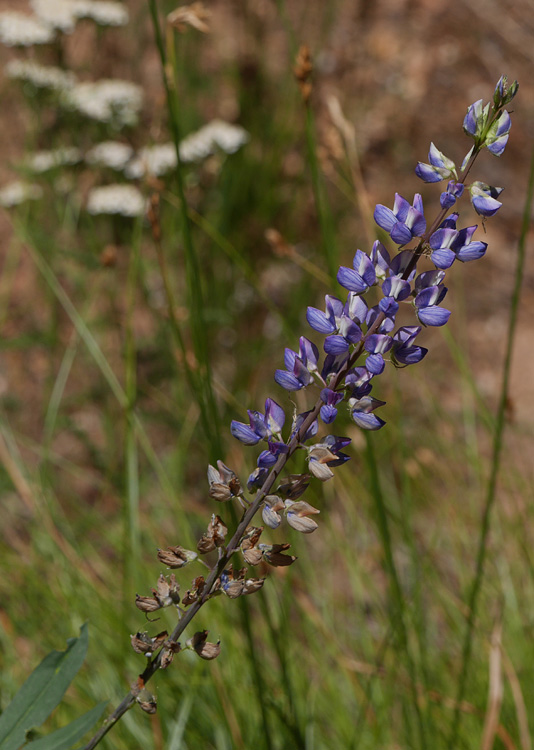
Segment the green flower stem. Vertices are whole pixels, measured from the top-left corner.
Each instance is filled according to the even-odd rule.
[[[181,137],[177,95],[173,75],[169,67],[167,54],[160,25],[156,0],[148,0],[156,41],[161,63],[163,83],[166,95],[170,126],[177,157],[176,182],[181,212],[181,223],[182,237],[186,260],[186,275],[193,346],[199,369],[198,376],[198,387],[195,393],[201,413],[206,439],[210,449],[211,460],[216,461],[223,453],[215,398],[212,386],[208,341],[206,336],[207,328],[204,318],[205,303],[201,280],[200,262],[193,244],[188,206],[186,198],[179,148]]]

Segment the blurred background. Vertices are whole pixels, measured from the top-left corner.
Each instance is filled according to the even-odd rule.
[[[0,709],[4,707],[40,659],[89,621],[91,652],[47,730],[61,725],[102,699],[119,702],[145,664],[130,648],[130,633],[173,629],[172,612],[152,626],[134,606],[135,593],[148,594],[162,569],[155,549],[178,544],[194,549],[213,512],[231,515],[207,496],[206,466],[221,457],[245,482],[258,453],[231,438],[228,424],[273,397],[291,414],[292,402],[272,380],[286,347],[297,348],[299,335],[312,335],[304,317],[307,305],[320,307],[325,293],[342,294],[330,270],[351,263],[356,248],[369,251],[377,234],[372,215],[376,203],[392,206],[395,191],[410,199],[421,191],[428,218],[437,212],[440,187],[422,184],[413,174],[416,161],[426,161],[430,141],[459,164],[472,144],[461,129],[468,104],[490,98],[501,74],[520,82],[509,143],[502,158],[483,153],[473,178],[504,187],[502,210],[484,226],[465,199],[461,205],[461,226],[477,223],[489,247],[484,260],[450,269],[446,304],[453,312],[447,330],[426,328],[418,341],[430,350],[420,367],[386,371],[374,389],[388,426],[371,436],[372,449],[346,413],[336,422],[334,433],[352,437],[351,460],[305,498],[321,509],[318,531],[304,537],[286,526],[268,537],[290,543],[298,561],[290,568],[270,568],[264,590],[242,602],[219,598],[201,610],[197,624],[223,645],[219,660],[207,663],[186,652],[150,683],[159,703],[156,717],[131,710],[100,745],[111,750],[199,748],[446,748],[457,708],[463,717],[457,747],[532,748],[534,691],[533,431],[534,427],[534,259],[530,232],[506,413],[506,434],[465,698],[455,706],[462,647],[485,498],[534,128],[534,6],[530,0],[431,1],[208,0],[196,26],[163,27],[173,2],[158,2],[170,81],[175,85],[184,195],[188,205],[194,260],[184,244],[182,213],[161,63],[147,3],[89,1],[74,14],[68,2],[0,0],[0,256],[0,566]],[[187,376],[203,366],[209,364],[217,409],[203,414]],[[311,96],[306,109],[293,70],[300,45],[308,44],[313,65]],[[394,627],[399,614],[387,554],[391,550],[402,593],[405,639]],[[160,244],[145,217],[146,200],[159,196]],[[376,503],[377,491],[386,505],[391,544],[385,546]],[[177,572],[184,592],[202,570]],[[305,393],[295,396],[300,410],[308,408]],[[174,315],[170,315],[166,283],[173,292]]]

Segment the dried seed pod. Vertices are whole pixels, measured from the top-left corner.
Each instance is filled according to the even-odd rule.
[[[283,544],[276,544],[272,545],[260,544],[259,548],[262,553],[264,560],[271,565],[275,567],[282,567],[291,565],[297,559],[295,556],[282,554],[290,548],[290,544],[285,543]]]
[[[148,657],[152,656],[153,653],[159,649],[166,639],[168,635],[168,631],[163,631],[154,637],[150,637],[147,632],[138,632],[134,635],[131,635],[131,643],[134,650],[137,653],[143,654]]]
[[[207,641],[208,630],[206,630],[195,633],[193,637],[187,641],[187,646],[192,649],[202,658],[206,660],[210,660],[214,659],[219,655],[221,650],[219,640],[216,644],[208,642]]]
[[[164,643],[161,654],[160,669],[166,669],[170,665],[173,660],[175,654],[179,653],[181,650],[181,646],[179,642],[169,640]]]
[[[172,546],[165,549],[158,549],[158,559],[170,569],[178,569],[183,567],[198,557],[198,553],[186,549],[180,546]]]

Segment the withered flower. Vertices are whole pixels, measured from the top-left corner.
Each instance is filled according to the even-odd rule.
[[[197,548],[200,554],[205,554],[224,544],[225,538],[228,531],[226,526],[218,515],[213,514],[207,529],[206,533],[202,536],[197,545]]]
[[[176,580],[174,574],[171,574],[168,579],[161,574],[158,579],[157,585],[157,589],[152,589],[153,597],[147,597],[136,594],[136,599],[135,604],[141,611],[150,612],[179,603],[180,599],[179,592],[179,585]]]
[[[180,600],[179,591],[179,585],[175,578],[174,573],[167,577],[160,574],[157,584],[157,593],[154,592],[156,597],[160,600],[162,608],[163,607],[171,606],[173,604],[178,604]]]
[[[180,546],[171,546],[163,550],[158,548],[158,559],[170,569],[176,569],[181,568],[197,558],[198,554],[192,550],[187,550]]]
[[[193,637],[187,641],[187,646],[193,650],[202,658],[206,660],[210,660],[214,659],[219,655],[221,650],[219,640],[216,644],[208,642],[207,641],[208,630],[206,630],[195,633]]]
[[[275,544],[271,545],[263,544],[259,544],[258,546],[266,562],[275,567],[289,566],[296,561],[297,557],[290,555],[282,554],[292,546],[287,543],[283,544]]]
[[[328,465],[329,462],[337,461],[338,457],[326,446],[321,444],[317,444],[308,452],[309,468],[312,474],[321,481],[326,481],[332,478],[334,475],[331,469]]]
[[[160,669],[166,669],[170,665],[175,655],[181,651],[181,644],[178,642],[170,640],[164,643],[161,654]]]
[[[260,550],[256,547],[264,527],[256,527],[250,526],[245,531],[240,544],[244,559],[249,565],[258,565],[262,558]]]
[[[225,465],[222,461],[218,460],[217,463],[218,470],[210,464],[208,468],[209,496],[217,501],[222,502],[226,501],[234,497],[241,497],[243,493],[239,480],[234,472]]]
[[[188,606],[195,602],[202,595],[205,585],[205,580],[203,576],[199,576],[193,581],[192,588],[188,590],[182,600],[183,606]]]
[[[135,635],[131,635],[131,643],[133,648],[136,653],[143,654],[148,657],[152,656],[153,653],[159,649],[166,639],[168,635],[168,631],[163,631],[154,637],[150,637],[147,632],[137,632]]]
[[[310,533],[317,529],[318,525],[313,519],[309,518],[310,515],[319,513],[321,512],[305,501],[300,501],[294,502],[290,500],[285,500],[285,510],[287,521],[294,529],[303,533]]]
[[[311,477],[310,474],[304,473],[306,474],[294,474],[283,477],[276,491],[279,494],[288,499],[295,500],[299,498],[305,491],[309,485]]]
[[[142,710],[150,714],[154,714],[157,709],[157,702],[155,697],[146,689],[145,684],[141,676],[139,676],[135,682],[131,686],[131,693],[139,704]]]
[[[259,578],[249,578],[244,581],[243,591],[243,595],[248,595],[254,593],[263,587],[264,581],[265,583],[265,578],[257,579]]]
[[[264,522],[269,528],[274,529],[278,527],[281,522],[281,518],[277,511],[284,509],[284,502],[276,495],[267,495],[264,500],[262,511],[262,518]]]
[[[156,597],[151,597],[141,596],[137,594],[136,595],[135,605],[142,611],[146,613],[155,611],[161,608],[163,606]]]
[[[136,699],[142,710],[149,714],[155,714],[157,710],[157,704],[156,697],[149,692],[145,687],[140,692]]]
[[[232,568],[226,570],[221,574],[220,583],[221,590],[230,598],[234,599],[240,596],[254,593],[262,587],[265,579],[246,578],[247,569],[243,568],[237,572]]]
[[[210,18],[211,14],[202,2],[195,2],[190,5],[184,5],[177,8],[167,16],[167,23],[172,26],[182,33],[186,31],[186,27],[189,26],[203,33],[209,33],[210,29],[206,21]]]

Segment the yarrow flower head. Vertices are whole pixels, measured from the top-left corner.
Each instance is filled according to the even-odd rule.
[[[30,47],[34,45],[48,44],[54,41],[55,37],[55,31],[51,26],[37,17],[26,15],[16,12],[7,11],[0,14],[0,42],[7,46],[11,46]]]
[[[143,216],[146,212],[146,200],[137,188],[131,185],[119,184],[114,184],[95,188],[91,190],[88,196],[86,207],[87,211],[92,214],[116,214],[129,217]]]

